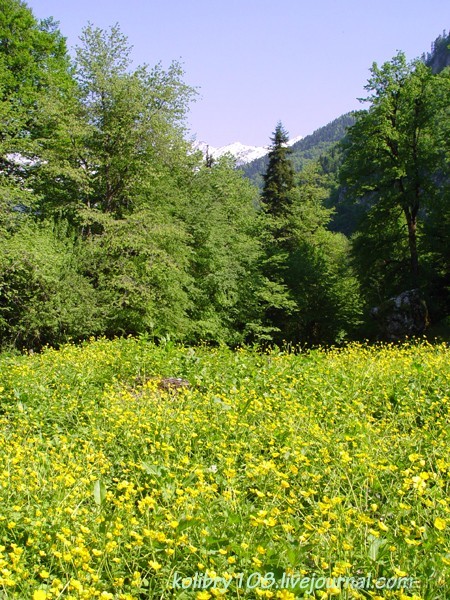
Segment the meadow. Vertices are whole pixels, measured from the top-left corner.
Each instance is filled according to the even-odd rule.
[[[304,353],[202,347],[188,348],[167,342],[157,346],[144,339],[101,340],[30,355],[0,355],[0,598],[6,600],[150,599],[271,598],[285,600],[310,598],[443,600],[450,597],[450,471],[449,406],[450,366],[448,346],[419,342],[396,346],[351,345],[343,349],[315,350]],[[165,390],[158,386],[163,377],[186,377],[191,387]]]

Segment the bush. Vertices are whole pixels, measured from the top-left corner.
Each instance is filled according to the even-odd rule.
[[[16,232],[4,234],[3,251],[0,257],[0,342],[2,346],[14,345],[20,348],[39,348],[46,344],[58,344],[71,339],[80,339],[100,331],[101,325],[96,302],[95,291],[87,279],[77,271],[75,245],[72,239],[56,231],[48,224],[40,225],[25,223]]]

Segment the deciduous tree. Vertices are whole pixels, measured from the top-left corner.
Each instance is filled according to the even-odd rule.
[[[372,254],[373,270],[366,263],[364,269],[378,280],[377,287],[393,294],[392,281],[398,288],[419,285],[420,263],[420,220],[436,191],[436,165],[434,160],[437,140],[431,99],[433,84],[433,76],[430,69],[419,61],[408,64],[403,53],[398,53],[396,57],[379,67],[375,62],[371,70],[371,76],[365,89],[370,93],[364,101],[370,103],[369,110],[359,113],[357,122],[349,131],[346,157],[342,171],[343,180],[353,198],[366,203],[367,209],[360,228],[362,233],[358,238],[366,248],[365,256]],[[382,263],[375,266],[382,253],[389,254],[381,261],[385,266],[384,273]],[[377,229],[380,235],[371,235]],[[383,251],[379,246],[383,240]]]
[[[37,166],[42,163],[42,150],[39,139],[53,135],[55,128],[50,126],[47,116],[48,99],[52,95],[61,94],[71,82],[69,63],[65,42],[53,20],[49,19],[38,21],[24,2],[17,0],[0,0],[0,210],[0,221],[7,226],[37,201],[29,180],[33,176]]]

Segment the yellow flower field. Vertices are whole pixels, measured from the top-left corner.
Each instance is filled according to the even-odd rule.
[[[142,339],[101,340],[27,356],[0,356],[0,599],[66,599],[275,598],[387,598],[425,600],[450,598],[450,459],[449,410],[450,364],[448,346],[419,343],[399,347],[354,345],[342,350],[318,350],[303,354],[183,347],[168,343],[156,346]],[[157,386],[163,377],[186,377],[191,387],[165,390]]]

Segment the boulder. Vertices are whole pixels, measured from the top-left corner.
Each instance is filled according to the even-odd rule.
[[[413,289],[404,292],[382,303],[379,307],[375,307],[371,309],[371,316],[375,318],[379,326],[381,339],[394,342],[403,340],[407,337],[419,336],[423,335],[429,323],[427,306],[419,290]]]
[[[158,384],[158,388],[164,390],[176,390],[180,388],[187,388],[191,386],[188,381],[184,379],[180,378],[168,377],[170,378],[165,378],[161,380]]]

